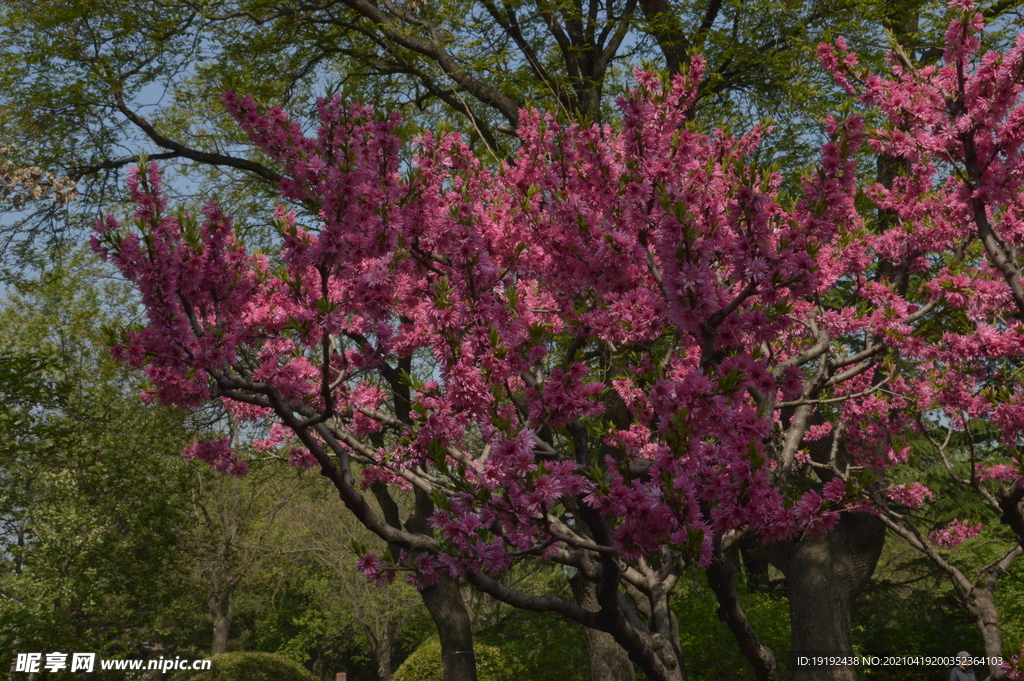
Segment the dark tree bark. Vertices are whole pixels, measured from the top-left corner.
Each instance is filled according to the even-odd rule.
[[[438,631],[441,647],[444,681],[477,681],[476,663],[474,653],[471,620],[460,591],[457,581],[440,573],[434,584],[420,591],[421,597]],[[430,530],[427,521],[435,509],[429,497],[418,488],[415,492],[415,509],[405,524],[406,531],[426,533]],[[386,522],[392,527],[401,528],[398,508],[385,486],[378,483],[371,488],[380,505]]]
[[[635,673],[627,651],[619,645],[611,634],[591,628],[585,628],[586,633],[591,671],[591,681],[634,681]],[[569,582],[577,604],[591,611],[600,610],[594,583],[584,579],[579,575],[575,575]]]
[[[656,40],[665,61],[665,67],[669,74],[678,73],[682,67],[688,66],[693,48],[702,46],[705,38],[720,14],[723,0],[707,0],[701,20],[695,31],[689,31],[684,26],[678,10],[667,0],[640,0],[640,6],[647,24],[646,29]]]
[[[435,584],[421,591],[422,598],[436,626],[440,638],[444,677],[444,681],[476,681],[477,677],[470,618],[466,610],[457,582],[446,576],[439,576]]]
[[[997,504],[1001,512],[1001,522],[1012,530],[1020,546],[1024,549],[1024,506],[1021,502],[1024,498],[1024,487],[1014,485],[1003,488],[997,493]]]
[[[834,531],[821,536],[778,543],[769,548],[769,560],[786,575],[791,618],[793,651],[794,656],[832,655],[837,656],[852,656],[851,607],[856,596],[866,584],[874,570],[884,544],[886,529],[882,521],[871,515],[860,513],[844,513]],[[856,670],[853,666],[832,667],[794,666],[793,681],[856,681]]]
[[[379,681],[390,681],[392,673],[391,666],[391,657],[392,647],[390,641],[385,645],[378,649],[377,656],[378,675]]]

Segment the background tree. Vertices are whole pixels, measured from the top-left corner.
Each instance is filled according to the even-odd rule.
[[[985,489],[985,494],[976,494],[980,486],[992,487],[984,472],[974,474],[981,479],[973,483],[964,471],[976,468],[971,462],[986,450],[999,459],[999,433],[983,422],[973,422],[964,415],[962,422],[967,429],[959,435],[967,438],[969,445],[954,446],[952,435],[955,429],[952,423],[946,424],[944,440],[927,439],[934,467],[928,487],[919,480],[891,485],[881,518],[895,535],[933,563],[949,580],[961,605],[973,618],[984,642],[985,656],[995,658],[1003,656],[1004,646],[995,594],[999,580],[1008,572],[1022,552],[1020,544],[1008,527],[999,525],[1001,510],[992,491]],[[969,552],[956,549],[964,542],[979,536],[985,523],[988,527],[980,546]],[[989,669],[993,679],[1005,678],[1001,664],[992,664]],[[985,431],[996,439],[984,444]],[[925,515],[921,510],[927,504],[931,512]]]
[[[612,112],[614,99],[625,92],[635,65],[676,73],[693,52],[702,51],[709,65],[694,106],[697,119],[708,129],[721,124],[743,129],[766,118],[785,123],[758,153],[796,169],[810,163],[823,136],[819,112],[832,109],[840,93],[817,68],[814,47],[830,34],[845,34],[865,59],[881,66],[887,45],[882,30],[893,27],[892,17],[923,14],[922,28],[914,28],[915,44],[934,52],[943,26],[932,6],[852,2],[806,3],[639,0],[547,2],[451,2],[374,4],[365,2],[286,3],[156,0],[132,7],[91,1],[44,8],[29,2],[7,2],[0,14],[0,43],[3,90],[0,94],[0,140],[19,150],[20,163],[59,170],[77,181],[85,200],[70,218],[43,206],[8,226],[4,243],[9,257],[31,246],[26,234],[57,236],[70,226],[89,227],[97,206],[120,195],[119,172],[144,152],[193,178],[173,185],[185,197],[197,186],[214,189],[234,214],[256,216],[279,178],[259,154],[248,157],[241,138],[218,102],[229,87],[316,119],[307,102],[326,91],[402,113],[409,122],[404,133],[452,125],[505,157],[519,142],[499,128],[512,127],[521,107],[555,110],[566,119],[598,120]],[[1017,2],[998,2],[984,9],[989,17],[1016,17]],[[257,233],[261,220],[252,220],[245,229]]]
[[[227,652],[235,609],[236,596],[240,586],[261,559],[267,558],[272,552],[268,545],[278,513],[292,503],[301,483],[293,477],[275,476],[266,470],[258,470],[242,480],[236,477],[218,476],[201,472],[193,478],[192,507],[194,514],[195,563],[208,590],[207,602],[213,622],[211,656]]]
[[[398,648],[411,625],[424,617],[422,601],[413,587],[401,581],[385,585],[371,584],[355,567],[355,560],[367,551],[366,546],[379,544],[379,540],[351,518],[339,500],[319,489],[311,489],[300,501],[289,508],[283,527],[289,536],[282,544],[282,550],[305,552],[331,575],[331,584],[346,611],[351,612],[355,626],[360,629],[372,657],[379,681],[389,681],[396,666]],[[378,545],[377,551],[383,551],[386,547]]]
[[[180,631],[175,612],[190,591],[187,558],[187,472],[178,456],[170,456],[183,445],[191,428],[184,412],[139,402],[140,377],[113,362],[105,352],[104,323],[112,323],[133,307],[129,293],[81,251],[62,266],[15,290],[9,290],[0,314],[2,342],[15,369],[32,369],[32,373],[18,372],[23,387],[5,405],[2,417],[3,443],[0,472],[5,480],[0,496],[5,531],[2,537],[3,571],[0,577],[0,635],[4,661],[13,660],[13,652],[34,648],[95,650],[101,641],[105,655],[155,655],[178,644],[171,632]],[[19,366],[39,355],[47,359],[27,367]]]

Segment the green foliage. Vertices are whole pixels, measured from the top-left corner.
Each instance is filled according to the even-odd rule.
[[[474,651],[479,681],[520,681],[526,677],[527,670],[520,660],[510,655],[499,647],[479,642],[474,645]],[[429,640],[412,653],[394,673],[391,681],[443,681],[443,666],[440,641],[436,638]]]
[[[708,63],[694,124],[736,132],[763,121],[776,123],[760,152],[760,161],[797,169],[807,166],[822,138],[822,112],[835,111],[846,98],[817,63],[816,45],[843,34],[865,64],[885,68],[886,31],[893,32],[925,61],[934,61],[946,3],[909,0],[882,3],[875,0],[713,0],[655,3],[569,1],[555,3],[440,0],[389,5],[360,1],[306,5],[290,0],[153,0],[144,4],[89,0],[52,3],[10,0],[0,5],[0,145],[16,148],[19,162],[79,178],[82,200],[62,213],[42,204],[25,222],[0,223],[0,237],[10,238],[24,258],[45,224],[54,234],[91,226],[97,204],[107,211],[133,154],[148,153],[174,168],[170,174],[187,181],[170,185],[196,204],[195,183],[202,183],[204,196],[217,196],[236,215],[257,216],[276,193],[273,182],[238,170],[238,159],[266,164],[266,157],[245,148],[245,139],[224,111],[220,98],[226,89],[253,94],[262,104],[286,107],[308,124],[316,95],[333,95],[403,114],[407,138],[422,129],[462,131],[488,160],[496,160],[514,148],[517,139],[505,129],[516,108],[533,106],[564,119],[601,117],[613,123],[616,98],[631,85],[633,68],[674,72],[687,53],[704,53]],[[273,238],[264,217],[250,222],[250,241],[269,247]],[[430,42],[433,56],[404,47],[399,34]],[[1014,0],[989,4],[989,17],[1010,12],[1020,3]],[[603,63],[595,70],[580,72],[582,54]],[[1012,39],[1011,31],[994,31],[990,41]],[[653,16],[659,5],[670,9],[668,15]],[[369,18],[383,12],[383,23]]]
[[[275,524],[265,539],[267,550],[281,553],[278,559],[263,562],[241,589],[236,604],[238,637],[235,645],[281,653],[324,675],[344,670],[351,681],[377,681],[376,653],[389,648],[392,668],[436,631],[415,589],[401,580],[382,588],[368,583],[364,575],[356,569],[352,544],[360,546],[359,555],[368,551],[382,551],[386,546],[348,515],[339,498],[327,490],[318,477],[310,476],[276,515]]]
[[[480,632],[476,640],[482,645],[493,646],[525,669],[527,678],[533,681],[590,681],[589,659],[586,636],[582,626],[550,614],[513,610],[498,623]]]
[[[326,672],[347,671],[349,681],[376,681],[375,665],[363,635],[354,619],[352,609],[341,600],[339,583],[306,556],[297,559],[276,561],[259,569],[243,587],[236,605],[237,614],[232,627],[241,634],[239,643],[257,650],[271,651],[314,669]]]
[[[933,576],[929,576],[916,587],[885,579],[871,581],[854,607],[853,630],[857,653],[871,655],[907,655],[950,656],[961,650],[979,651],[973,654],[981,655],[983,650],[981,637],[971,617],[955,600],[948,585]],[[925,681],[935,678],[935,667],[908,666],[891,669],[869,667],[862,670],[862,678],[898,681]]]
[[[948,579],[930,562],[897,538],[889,536],[874,576],[854,603],[853,614],[853,633],[856,653],[871,655],[906,655],[951,656],[960,650],[983,651],[981,637],[973,619],[958,602]],[[886,669],[879,667],[864,668],[862,674],[863,679],[882,679],[896,681],[924,681],[935,678],[935,667],[908,666]]]
[[[282,655],[260,652],[230,652],[213,657],[210,670],[180,672],[171,677],[171,681],[317,681],[316,677],[296,662]]]
[[[1024,563],[1019,558],[1006,574],[1000,578],[995,595],[996,605],[1000,615],[1000,622],[1003,639],[1003,646],[1004,656],[1008,658],[1014,655],[1019,655],[1024,643]]]
[[[687,583],[682,583],[677,588],[672,601],[672,607],[680,624],[680,640],[687,663],[687,670],[694,681],[744,681],[752,677],[752,672],[728,628],[717,616],[718,603],[702,572]],[[742,605],[761,641],[772,649],[778,662],[781,678],[789,678],[791,652],[789,608],[785,598],[747,588],[741,582],[739,586]]]
[[[103,273],[89,257],[78,254],[33,282],[7,292],[7,299],[0,309],[0,340],[8,353],[2,372],[16,379],[2,390],[13,391],[0,413],[0,479],[0,666],[8,665],[14,652],[28,650],[90,650],[109,655],[140,654],[146,646],[159,643],[165,647],[183,644],[182,623],[191,619],[182,615],[177,599],[191,591],[183,547],[189,536],[185,513],[189,497],[187,464],[178,456],[191,430],[183,413],[139,401],[140,377],[113,362],[108,353],[102,326],[133,310],[129,298],[103,282]]]

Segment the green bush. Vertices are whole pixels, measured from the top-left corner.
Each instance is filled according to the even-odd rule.
[[[697,573],[691,581],[680,584],[673,594],[672,607],[678,619],[681,645],[683,649],[689,678],[695,681],[745,681],[753,677],[752,669],[725,623],[718,616],[718,602],[702,573]],[[776,657],[781,678],[789,678],[791,650],[788,602],[784,597],[755,590],[740,581],[737,585],[744,610],[761,641],[772,649]]]
[[[529,681],[591,681],[590,663],[585,629],[580,625],[550,614],[508,609],[500,624],[490,627],[479,632],[477,641],[500,648],[503,653],[522,664],[526,669]]]
[[[1019,655],[1024,639],[1024,562],[1019,558],[1006,574],[999,580],[996,595],[996,603],[1000,616],[1000,625],[1004,641],[1003,646],[1004,656]]]
[[[211,670],[181,672],[171,677],[170,681],[319,681],[316,677],[296,662],[280,655],[262,652],[230,652],[212,658]]]
[[[443,681],[443,670],[440,641],[435,637],[425,642],[411,654],[394,673],[391,681]],[[477,663],[477,672],[479,681],[520,681],[526,676],[526,669],[518,660],[505,654],[498,647],[479,642],[474,645],[474,652]]]

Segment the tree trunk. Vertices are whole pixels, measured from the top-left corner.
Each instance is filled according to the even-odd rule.
[[[373,658],[376,664],[379,681],[390,681],[392,673],[391,654],[395,643],[393,634],[390,626],[386,627],[380,639],[370,628],[364,624],[363,629]]]
[[[587,627],[585,629],[587,640],[592,681],[634,681],[635,673],[627,651],[619,645],[611,634]],[[569,582],[577,604],[591,611],[596,611],[600,609],[596,593],[596,585],[577,574]]]
[[[20,649],[22,642],[20,638],[15,638],[12,643],[11,648],[13,654],[9,668],[9,681],[15,681],[19,673],[16,671],[17,667],[17,651]]]
[[[212,593],[207,600],[213,619],[213,635],[211,649],[211,656],[219,655],[227,651],[227,647],[233,613],[233,595],[229,594],[218,596]]]
[[[593,593],[598,607],[596,611],[601,622],[599,629],[609,632],[650,681],[687,681],[687,674],[678,634],[678,627],[668,601],[670,587],[666,588],[666,583],[648,579],[647,593],[640,592],[631,595],[633,606],[627,596],[631,588],[622,578],[619,561],[609,554],[602,554],[600,560],[602,575],[600,581],[593,582]],[[610,528],[605,519],[593,508],[584,502],[575,504],[574,512],[578,512],[595,542],[600,545],[613,544]],[[584,437],[581,433],[576,432],[574,438]],[[638,615],[637,608],[644,615],[643,619]]]
[[[477,681],[476,662],[473,650],[473,637],[470,617],[456,580],[444,574],[439,574],[434,584],[419,591],[421,597],[438,631],[441,647],[444,681]],[[433,513],[434,507],[432,500],[422,489],[414,488],[415,511],[406,522],[406,530],[428,535],[432,532],[427,521]],[[398,509],[385,486],[378,483],[373,489],[382,508],[387,522],[395,527],[400,527]]]
[[[375,655],[377,666],[378,677],[379,681],[391,681],[392,669],[391,652],[392,654],[392,641],[387,640],[375,651]]]
[[[994,602],[994,579],[991,590],[985,587],[972,589],[968,609],[975,618],[978,627],[983,639],[985,657],[990,659],[1002,657],[1002,640],[999,619],[999,614]],[[1006,676],[999,665],[988,664],[990,681],[1001,681]]]
[[[440,639],[443,665],[444,681],[477,681],[476,666],[473,650],[473,639],[470,619],[457,584],[451,577],[440,575],[435,584],[421,591],[422,598],[438,631]]]
[[[679,647],[678,640],[673,642],[658,634],[646,633],[625,637],[631,645],[630,652],[630,659],[637,664],[650,681],[687,681],[688,677],[683,658],[679,653]]]
[[[835,529],[826,535],[775,544],[769,548],[769,560],[786,575],[791,618],[793,653],[796,658],[822,656],[852,656],[851,607],[854,598],[867,582],[876,566],[885,540],[885,526],[878,518],[864,513],[844,513]],[[792,681],[857,681],[855,666],[832,667],[795,664]]]

